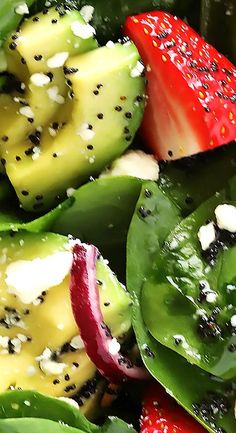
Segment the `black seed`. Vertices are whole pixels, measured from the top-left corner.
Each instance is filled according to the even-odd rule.
[[[139,210],[138,211],[138,212],[142,218],[144,218],[148,217],[151,213],[151,211],[150,210],[145,208],[144,206],[140,206]]]
[[[64,69],[64,74],[66,75],[73,74],[77,72],[78,72],[79,69],[77,68],[72,68],[74,67],[69,68],[65,66],[64,65],[63,71]]]
[[[36,203],[33,205],[33,209],[37,210],[38,209],[42,207],[43,206],[43,202],[39,202],[41,203]]]
[[[89,150],[93,150],[93,145],[89,144],[88,146],[87,144],[87,149]]]
[[[124,140],[128,141],[132,140],[132,136],[130,135],[124,138],[126,139]]]
[[[38,22],[39,21],[39,17],[37,16],[35,17],[34,17],[32,21],[34,22]]]
[[[144,351],[147,357],[148,356],[150,358],[155,358],[155,355],[147,345],[146,345],[144,349]]]
[[[74,97],[74,92],[72,90],[69,94],[72,100]]]
[[[6,164],[6,160],[3,158],[1,158],[1,162],[3,166]]]
[[[233,353],[234,352],[236,351],[236,344],[232,344],[234,343],[230,344],[228,347],[228,350]]]
[[[23,196],[28,196],[29,194],[30,193],[26,190],[22,190],[21,193]]]
[[[157,36],[157,40],[158,38],[160,40],[166,38],[168,36],[169,32],[168,31],[164,31],[161,33],[157,34],[156,38]]]
[[[40,195],[36,195],[35,199],[38,201],[42,200],[43,199],[43,195],[39,194]],[[46,292],[45,291],[45,293],[46,293]]]
[[[178,337],[177,337],[173,340],[175,340],[175,343],[177,346],[181,344],[182,343],[182,339]]]
[[[53,379],[53,384],[55,385],[60,383],[59,379],[55,379],[54,381]]]
[[[28,156],[32,155],[34,152],[33,151],[34,147],[31,147],[25,150],[25,155]]]
[[[99,83],[99,85],[98,83],[96,87],[98,88],[96,89],[101,89],[99,88],[103,87],[103,84]]]
[[[74,365],[77,369],[79,366],[79,364],[77,362],[73,362],[73,367]]]
[[[139,95],[136,97],[136,101],[138,102],[142,102],[143,100],[143,96]]]
[[[213,72],[218,72],[219,70],[219,68],[216,62],[213,61],[211,64],[211,68]]]
[[[152,195],[152,191],[151,191],[147,189],[145,189],[145,193],[144,191],[145,197],[150,198]]]
[[[34,58],[36,61],[41,61],[43,57],[41,54],[37,54],[39,55],[35,55]]]
[[[130,132],[129,128],[128,127],[124,127],[124,132],[125,134],[129,134]]]
[[[103,286],[103,282],[100,280],[96,280],[96,284],[101,286],[102,284]]]
[[[53,24],[55,24],[59,21],[56,19],[52,19],[51,22]]]
[[[43,14],[46,15],[49,11],[49,9],[45,8],[43,10]]]
[[[103,113],[98,113],[97,116],[97,118],[101,120],[101,119],[105,118],[104,117]]]
[[[7,142],[9,138],[9,137],[5,135],[6,136],[4,136],[1,138],[3,142]]]
[[[108,307],[109,305],[110,307],[110,302],[108,301],[106,302],[104,302],[104,306]]]
[[[71,390],[75,390],[76,389],[76,385],[74,384],[72,385],[68,385],[68,386],[64,388],[64,391],[67,393],[71,391]]]
[[[34,121],[34,119],[32,118],[27,118],[27,119],[29,123],[33,123]]]
[[[210,108],[205,106],[204,109],[208,114],[211,110],[210,109]]]
[[[122,111],[122,107],[120,106],[115,106],[115,110],[119,112]]]
[[[64,377],[65,381],[69,381],[70,379],[69,373],[68,375],[67,373]]]
[[[189,205],[193,204],[194,201],[192,197],[188,196],[187,196],[185,200],[185,202],[188,206]]]
[[[55,158],[59,156],[58,155],[57,153],[53,153],[53,157]]]
[[[204,89],[208,89],[209,87],[210,86],[206,83],[202,83],[204,84],[202,85]]]
[[[72,85],[71,79],[70,81],[69,78],[66,82],[68,85],[69,86],[71,87]]]
[[[93,91],[94,95],[99,95],[99,91],[97,90],[95,90]]]
[[[132,117],[132,113],[130,112],[126,112],[125,115],[126,118],[131,119]]]
[[[37,133],[35,134],[30,134],[28,138],[29,138],[29,139],[33,144],[37,146],[38,145],[40,144],[40,139]]]
[[[222,71],[223,72],[228,76],[232,76],[233,74],[234,73],[229,70],[225,68],[223,68]]]
[[[173,155],[173,151],[169,150],[168,153],[168,154],[171,158]]]
[[[236,93],[230,97],[230,100],[233,104],[236,103]]]
[[[17,40],[19,36],[17,34],[13,34],[12,36],[12,40]]]
[[[29,315],[30,311],[29,309],[25,309],[23,313],[25,315]]]
[[[52,128],[55,130],[57,130],[59,127],[59,123],[57,122],[53,122],[52,124]]]
[[[17,46],[18,45],[14,42],[13,42],[9,44],[9,49],[11,50],[15,50]]]
[[[203,67],[199,67],[197,68],[199,72],[209,72],[209,68],[205,66],[201,66]]]
[[[26,64],[26,60],[22,57],[21,59],[21,63],[25,65]]]
[[[45,74],[50,78],[51,83],[52,81],[54,76],[52,72],[49,72]]]

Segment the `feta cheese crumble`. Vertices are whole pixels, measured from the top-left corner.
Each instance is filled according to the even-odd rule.
[[[83,139],[81,140],[87,141],[92,140],[95,135],[95,132],[91,129],[89,128],[89,124],[87,123],[82,123],[77,131],[77,135],[78,135]]]
[[[116,338],[111,338],[113,339],[109,340],[108,345],[108,350],[111,355],[115,355],[119,353],[121,345],[120,347],[120,345]]]
[[[8,287],[8,291],[19,298],[22,303],[29,304],[36,300],[42,293],[42,292],[60,284],[69,273],[72,265],[73,256],[71,252],[58,252],[44,258],[38,258],[31,260],[20,260],[10,263],[7,268],[5,281]]]
[[[19,108],[19,113],[22,115],[27,117],[28,118],[34,118],[34,114],[32,110],[29,106],[23,106]]]
[[[59,94],[59,90],[57,86],[52,86],[54,87],[50,87],[47,91],[47,95],[48,93],[49,99],[50,99],[55,102],[59,104],[64,104],[65,100],[65,98],[61,95]]]
[[[80,335],[76,335],[78,336],[73,337],[70,343],[70,346],[74,348],[75,349],[84,349],[84,343]]]
[[[230,322],[232,326],[232,327],[236,327],[236,315],[233,315],[230,320]]]
[[[153,156],[145,153],[145,152],[138,150],[136,151],[130,151],[125,154],[113,162],[110,169],[102,173],[100,177],[111,176],[117,176],[126,175],[144,179],[157,181],[159,177],[159,167],[157,162]]]
[[[218,227],[221,229],[234,233],[236,232],[236,207],[232,205],[226,204],[221,204],[223,205],[218,205],[216,209],[215,210],[215,214],[217,222]]]
[[[47,66],[52,69],[62,67],[65,63],[69,56],[69,53],[67,52],[60,52],[58,53],[57,53],[53,56],[47,60]]]
[[[144,67],[143,63],[141,61],[137,61],[137,62],[134,68],[132,69],[130,74],[132,78],[135,78],[141,76],[144,71],[145,68]]]
[[[206,225],[201,226],[198,232],[198,238],[200,242],[202,250],[205,251],[206,251],[215,240],[216,238],[216,234],[214,224],[215,223],[211,222]]]
[[[94,7],[90,5],[85,5],[81,8],[80,13],[85,22],[87,23],[91,21],[93,16],[94,11]]]
[[[30,80],[34,85],[38,87],[42,87],[49,84],[50,82],[50,78],[46,75],[43,73],[36,73],[32,75],[31,74]]]
[[[58,375],[62,374],[64,370],[67,366],[66,364],[57,362],[52,360],[52,352],[49,348],[45,348],[45,349],[41,355],[35,358],[39,363],[40,368],[44,373],[46,375]]]
[[[63,401],[72,406],[76,408],[77,409],[79,409],[79,405],[78,404],[74,399],[66,397],[58,397],[58,401],[59,400]]]
[[[89,24],[88,23],[84,24],[78,21],[74,21],[71,25],[71,29],[74,35],[79,37],[83,39],[88,39],[94,36],[96,32],[94,28]]]
[[[15,13],[19,15],[29,14],[29,10],[28,5],[24,2],[25,3],[21,3],[15,7]]]

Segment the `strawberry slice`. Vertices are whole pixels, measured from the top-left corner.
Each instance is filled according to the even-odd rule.
[[[144,399],[142,413],[140,420],[141,433],[207,433],[205,429],[181,407],[177,404],[173,398],[169,396],[159,384],[153,382],[147,389]]]
[[[156,11],[128,17],[124,27],[124,33],[133,40],[137,47],[146,66],[147,90],[147,104],[141,129],[144,138],[158,159],[177,159],[211,149],[230,142],[236,139],[236,67],[213,47],[205,42],[194,30],[181,20],[165,12]]]

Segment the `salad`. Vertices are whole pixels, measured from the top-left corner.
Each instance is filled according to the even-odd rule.
[[[235,0],[223,1],[147,0],[134,2],[123,0],[105,3],[101,0],[2,0],[0,6],[0,278],[0,433],[61,433],[178,433],[234,433],[236,428],[236,266],[236,163],[235,152],[236,130],[236,104],[235,29],[236,5]]]

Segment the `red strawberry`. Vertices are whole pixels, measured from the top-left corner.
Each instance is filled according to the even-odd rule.
[[[125,24],[124,31],[135,43],[146,66],[147,88],[148,100],[141,131],[147,143],[159,159],[177,159],[220,146],[236,139],[236,67],[227,59],[208,44],[191,28],[181,20],[167,13],[158,11],[128,17]]]
[[[154,383],[147,388],[146,394],[143,403],[143,408],[140,421],[141,433],[206,433],[206,430],[180,406],[176,403],[174,399],[168,395],[162,387],[158,383]]]

